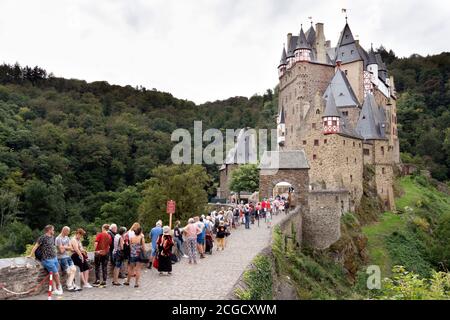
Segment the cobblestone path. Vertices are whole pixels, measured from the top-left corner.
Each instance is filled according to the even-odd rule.
[[[72,293],[65,291],[63,296],[53,296],[53,300],[92,300],[109,299],[118,300],[159,299],[186,299],[190,300],[217,299],[226,299],[243,272],[257,254],[269,244],[273,230],[266,227],[265,221],[261,219],[259,228],[256,223],[247,231],[242,224],[237,230],[233,228],[231,236],[227,238],[227,243],[224,251],[217,251],[215,246],[212,255],[207,254],[205,259],[199,259],[198,265],[188,263],[186,258],[173,266],[173,271],[171,276],[164,275],[160,276],[157,270],[144,268],[142,274],[140,288],[134,288],[134,278],[129,286],[113,287],[109,278],[105,288],[94,288]],[[273,225],[277,224],[287,217],[284,213],[273,217]],[[38,295],[27,299],[47,299],[47,295]]]

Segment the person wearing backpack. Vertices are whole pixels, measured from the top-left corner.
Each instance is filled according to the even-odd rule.
[[[63,295],[62,285],[61,285],[59,273],[58,274],[59,265],[56,253],[56,249],[54,235],[54,225],[47,225],[44,229],[44,234],[38,238],[28,257],[31,258],[35,255],[35,258],[40,261],[42,265],[48,272],[52,272],[54,281],[53,286],[53,293],[56,295]]]

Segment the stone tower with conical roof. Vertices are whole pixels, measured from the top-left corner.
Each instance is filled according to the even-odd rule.
[[[399,153],[396,118],[395,91],[392,85],[392,80],[380,55],[371,48],[368,53],[355,38],[348,23],[345,24],[335,47],[331,47],[331,42],[326,40],[323,23],[319,23],[305,33],[301,27],[298,36],[288,33],[287,50],[283,52],[279,68],[279,105],[278,130],[282,135],[279,139],[279,151],[304,150],[310,167],[309,172],[310,191],[319,190],[341,193],[345,189],[349,197],[341,201],[348,201],[344,207],[352,211],[359,205],[363,188],[363,165],[374,165],[376,173],[376,181],[378,193],[389,210],[395,208],[392,188],[394,167],[399,163]]]

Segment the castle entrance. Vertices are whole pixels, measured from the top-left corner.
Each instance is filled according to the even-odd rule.
[[[272,198],[276,198],[277,197],[281,198],[288,199],[291,204],[295,199],[294,198],[295,190],[290,182],[282,181],[276,184],[272,190]]]

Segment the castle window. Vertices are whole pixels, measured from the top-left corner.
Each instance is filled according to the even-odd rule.
[[[385,168],[383,166],[382,170],[382,174],[385,174]]]
[[[355,165],[357,163],[357,159],[355,157],[354,161]]]
[[[348,163],[348,156],[346,159],[347,165]]]
[[[335,196],[335,201],[337,204],[339,200],[338,196]]]
[[[316,114],[320,114],[320,110],[318,108],[316,111]]]
[[[354,54],[354,50],[351,50],[351,54],[353,55]]]
[[[319,146],[319,140],[314,140],[314,146]]]
[[[381,153],[384,157],[384,148],[385,147],[381,146]]]
[[[312,129],[316,129],[316,123],[312,123]]]
[[[361,148],[361,143],[359,143],[359,147]]]
[[[370,155],[370,150],[368,149],[363,149],[363,154],[366,155]]]
[[[355,142],[353,142],[353,147],[355,147]]]
[[[327,144],[327,139],[324,139],[324,144]]]
[[[343,140],[343,145],[345,145],[345,140]]]
[[[317,159],[317,155],[315,154],[313,154],[313,160],[316,160]]]
[[[303,140],[303,145],[306,145],[307,143],[307,141],[305,140]]]
[[[353,177],[354,176],[350,175],[350,182],[353,182]]]
[[[345,75],[348,75],[348,70],[343,71],[345,72]]]
[[[342,112],[344,116],[348,116],[348,111],[344,111]]]
[[[333,126],[337,126],[337,120],[332,120],[332,124]]]

